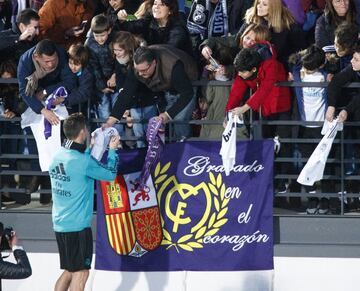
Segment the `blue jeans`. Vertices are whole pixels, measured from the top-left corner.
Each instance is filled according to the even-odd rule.
[[[192,113],[195,107],[196,99],[194,94],[190,102],[186,105],[184,109],[177,114],[173,119],[175,121],[181,121],[186,122],[190,121],[192,117]],[[191,134],[191,128],[189,124],[175,124],[173,125],[174,133],[174,137],[177,139],[181,139],[185,137],[189,137]],[[167,110],[181,97],[178,95],[173,95],[168,92],[165,92],[165,98],[167,102],[166,110]]]
[[[137,108],[132,108],[130,109],[131,117],[134,119],[140,120],[140,123],[135,123],[133,125],[133,131],[135,136],[139,138],[139,137],[143,137],[146,132],[148,124],[148,122],[144,123],[141,123],[144,120],[148,120],[152,117],[156,116],[158,114],[156,105],[151,105],[149,106]],[[137,148],[147,147],[144,141],[144,140],[137,140]]]
[[[110,115],[112,109],[119,96],[119,92],[109,93],[98,92],[97,95],[100,102],[97,107],[98,114],[98,118],[106,120]],[[125,131],[124,129],[124,125],[122,124],[116,124],[112,127],[116,128],[119,133],[119,135],[123,136]]]

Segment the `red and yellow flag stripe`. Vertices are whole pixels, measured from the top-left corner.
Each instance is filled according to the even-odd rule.
[[[130,253],[134,246],[136,240],[134,228],[132,221],[131,214],[129,211],[124,213],[106,215],[106,219],[107,231],[110,244],[117,253],[121,255],[126,255]]]

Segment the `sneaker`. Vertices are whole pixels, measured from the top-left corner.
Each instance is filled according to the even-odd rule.
[[[26,193],[29,194],[33,193],[39,189],[40,182],[40,178],[37,176],[33,176],[31,180],[28,184],[26,188]]]
[[[308,206],[307,207],[306,212],[307,214],[314,215],[318,213],[318,209],[319,199],[317,198],[309,198]]]
[[[26,193],[13,193],[12,196],[14,200],[15,200],[17,204],[25,205],[30,203],[31,201],[31,195]]]
[[[279,183],[278,187],[275,190],[276,193],[284,194],[285,193],[288,191],[288,184],[286,183]]]
[[[332,198],[330,199],[330,209],[332,213],[336,214],[340,214],[341,212],[341,200],[343,200],[344,213],[349,212],[348,200],[347,195],[347,191],[345,191],[344,190],[343,195],[341,191],[339,192],[338,193],[339,197],[337,198]],[[335,200],[332,204],[331,201],[332,199]],[[337,203],[336,201],[337,199]]]
[[[3,204],[13,204],[17,202],[12,198],[4,195],[1,195],[1,200]]]
[[[318,214],[323,215],[328,214],[329,212],[329,200],[326,198],[321,198],[320,201],[319,205]]]
[[[40,204],[45,205],[50,203],[51,202],[51,198],[52,198],[51,194],[43,193],[40,194],[40,198],[39,200]]]
[[[340,202],[341,200],[342,199],[343,199],[343,203],[346,204],[347,204],[347,191],[341,192],[342,191],[338,192]]]
[[[6,204],[5,206],[2,202],[0,205],[0,209],[2,210],[6,209]]]

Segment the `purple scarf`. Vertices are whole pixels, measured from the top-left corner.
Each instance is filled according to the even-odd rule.
[[[57,98],[61,97],[65,98],[69,95],[64,87],[59,87],[47,98],[45,102],[46,106],[46,109],[50,110],[54,108],[56,107],[53,105]],[[45,139],[47,140],[52,134],[52,126],[48,120],[44,118],[44,131]]]
[[[146,136],[148,143],[148,148],[144,164],[140,176],[137,181],[135,185],[136,189],[139,190],[143,188],[146,184],[147,179],[150,175],[150,171],[153,165],[157,163],[163,150],[164,144],[164,139],[165,141],[164,134],[165,136],[164,126],[161,119],[156,118],[158,117],[154,117],[149,120]]]

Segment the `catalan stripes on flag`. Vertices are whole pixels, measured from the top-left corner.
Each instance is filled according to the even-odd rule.
[[[121,255],[128,255],[133,248],[135,244],[135,233],[130,211],[123,213],[107,215],[106,218],[107,231],[110,244],[117,253]]]

